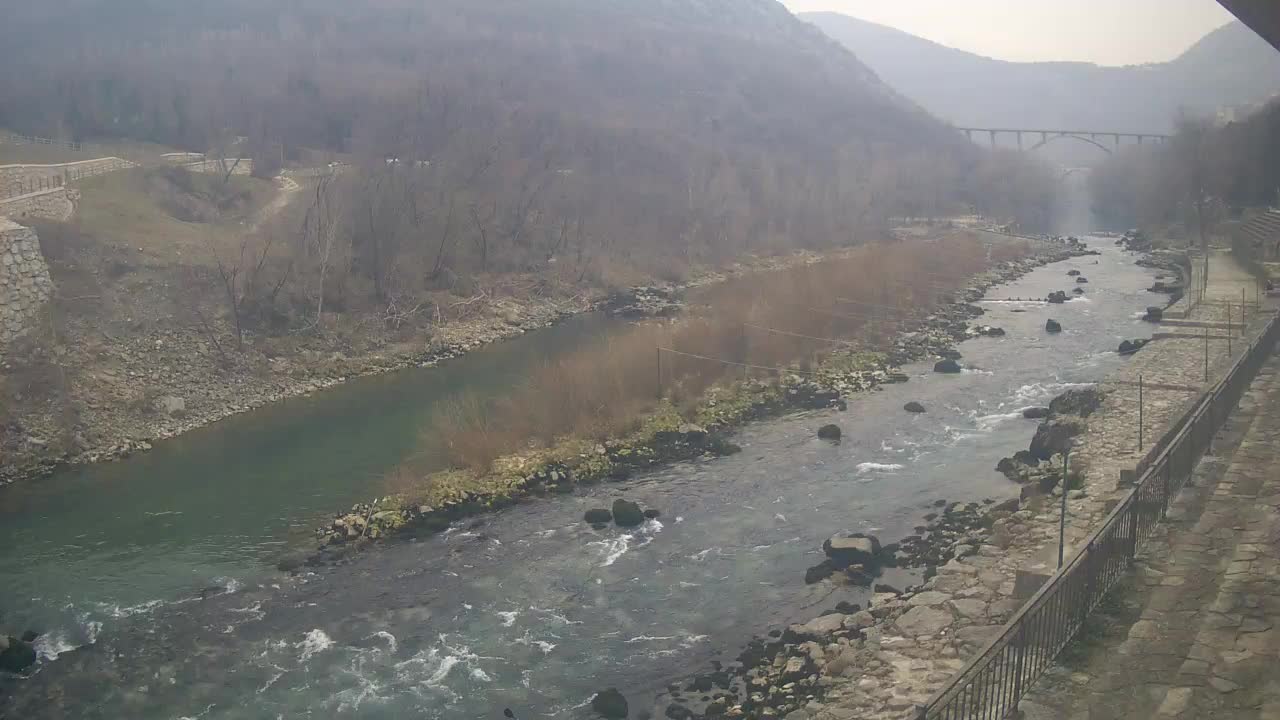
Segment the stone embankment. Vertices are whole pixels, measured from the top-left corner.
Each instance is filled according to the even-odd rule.
[[[1113,593],[1100,617],[1091,620],[1087,641],[1073,648],[1069,660],[1050,669],[1019,706],[1025,720],[1120,720],[1128,718],[1251,720],[1280,717],[1280,679],[1275,670],[1280,654],[1280,545],[1280,475],[1275,470],[1280,460],[1280,358],[1270,358],[1215,441],[1212,461],[1202,462],[1189,483],[1170,506],[1166,520],[1140,548],[1132,575]]]
[[[74,162],[50,164],[20,164],[0,165],[0,195],[14,195],[23,194],[82,179],[136,166],[136,163],[117,157],[104,157]]]
[[[842,603],[830,612],[770,640],[755,640],[733,669],[714,672],[692,699],[678,692],[668,717],[785,717],[791,720],[907,720],[990,639],[1056,567],[1060,493],[1068,492],[1066,552],[1069,557],[1126,491],[1120,470],[1132,470],[1145,453],[1139,446],[1136,378],[1160,385],[1146,391],[1143,415],[1145,448],[1190,407],[1194,399],[1231,365],[1225,340],[1210,341],[1207,383],[1203,339],[1171,337],[1147,345],[1094,392],[1061,398],[1047,414],[1046,428],[1069,421],[1073,445],[1068,488],[1049,469],[1062,458],[1047,447],[1051,461],[1035,470],[1022,500],[991,506],[947,506],[941,518],[897,547],[897,560],[905,566],[925,565],[925,581],[902,592],[878,584],[869,609]],[[1223,256],[1209,280],[1218,289],[1242,282],[1242,270]],[[1207,304],[1189,311],[1190,318],[1208,323],[1224,322],[1226,307]],[[1250,332],[1256,332],[1266,319],[1256,309]]]
[[[6,347],[29,331],[52,294],[53,285],[34,230],[0,217],[0,356]]]
[[[933,550],[927,580],[904,593],[878,592],[867,611],[848,606],[798,626],[772,644],[758,644],[739,674],[750,692],[733,694],[727,688],[711,696],[732,716],[782,716],[798,720],[906,720],[1002,626],[1056,566],[1060,481],[1046,491],[1025,493],[1023,501],[982,509],[977,506],[948,507],[942,526],[935,524],[912,541]],[[1203,339],[1171,338],[1149,344],[1103,384],[1100,393],[1078,407],[1060,408],[1078,426],[1070,468],[1077,489],[1068,489],[1066,551],[1070,556],[1126,491],[1119,470],[1132,470],[1144,453],[1138,446],[1137,377],[1159,384],[1144,396],[1144,440],[1152,442],[1230,365],[1225,341],[1212,341],[1208,357],[1210,383],[1204,377]],[[1240,269],[1222,257],[1209,282],[1221,287],[1240,282]],[[1225,322],[1225,307],[1204,304],[1189,312],[1189,317],[1209,323]],[[979,515],[969,523],[955,523],[956,512]],[[1262,325],[1262,314],[1254,311],[1253,333]]]

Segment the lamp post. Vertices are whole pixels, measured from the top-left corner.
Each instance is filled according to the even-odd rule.
[[[1058,559],[1058,570],[1062,568],[1064,560],[1065,538],[1065,524],[1067,504],[1068,484],[1069,480],[1068,475],[1068,469],[1069,457],[1071,449],[1069,445],[1064,451],[1063,456],[1063,466],[1062,479],[1060,484],[1061,490],[1060,517]]]

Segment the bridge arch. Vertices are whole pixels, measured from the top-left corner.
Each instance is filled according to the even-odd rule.
[[[1090,144],[1098,148],[1109,155],[1114,153],[1112,149],[1092,138],[1074,134],[1059,134],[1046,137],[1039,142],[1029,148],[1029,151],[1034,151],[1057,139],[1071,139]]]

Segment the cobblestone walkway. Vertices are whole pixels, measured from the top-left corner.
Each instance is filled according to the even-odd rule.
[[[1171,509],[1169,519],[1142,551],[1133,577],[1114,594],[1106,630],[1090,632],[1064,663],[1053,669],[1021,705],[1026,720],[1107,720],[1125,718],[1280,720],[1280,358],[1273,357],[1261,372],[1217,442],[1218,456],[1203,461],[1193,482]]]

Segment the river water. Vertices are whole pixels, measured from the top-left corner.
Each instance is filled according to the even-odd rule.
[[[846,412],[807,413],[750,425],[736,437],[744,452],[727,458],[680,463],[618,483],[521,504],[496,515],[466,521],[438,536],[388,546],[321,574],[289,578],[266,567],[294,531],[360,493],[351,472],[366,480],[405,456],[423,416],[422,402],[464,382],[486,383],[485,371],[514,383],[522,353],[554,351],[591,334],[591,327],[560,326],[493,349],[490,368],[478,353],[447,367],[392,376],[244,418],[160,447],[147,456],[0,493],[5,518],[0,596],[7,624],[49,630],[41,645],[47,659],[31,679],[2,681],[13,717],[160,718],[490,718],[511,706],[519,717],[587,717],[586,702],[597,688],[614,685],[626,692],[637,718],[667,682],[735,655],[750,635],[811,616],[841,600],[866,603],[862,591],[803,585],[804,569],[821,559],[821,541],[838,529],[868,531],[891,543],[912,531],[937,500],[970,501],[1017,496],[1018,488],[992,470],[997,460],[1027,446],[1036,425],[1019,414],[1078,383],[1095,382],[1124,360],[1113,353],[1120,340],[1151,334],[1136,317],[1156,299],[1146,291],[1153,274],[1101,239],[1102,255],[1050,265],[989,293],[993,297],[1039,297],[1075,286],[1065,271],[1079,268],[1090,280],[1087,296],[1062,305],[991,302],[984,323],[1006,328],[1007,337],[974,339],[959,346],[969,370],[957,376],[934,375],[928,363],[907,367],[911,381],[852,399]],[[593,530],[580,521],[583,511],[624,496],[663,512],[639,530]],[[830,421],[843,426],[846,440],[836,446],[814,439],[815,428]],[[1062,322],[1066,332],[1052,337],[1042,330],[1049,316]],[[910,416],[901,406],[914,399],[929,412]]]

